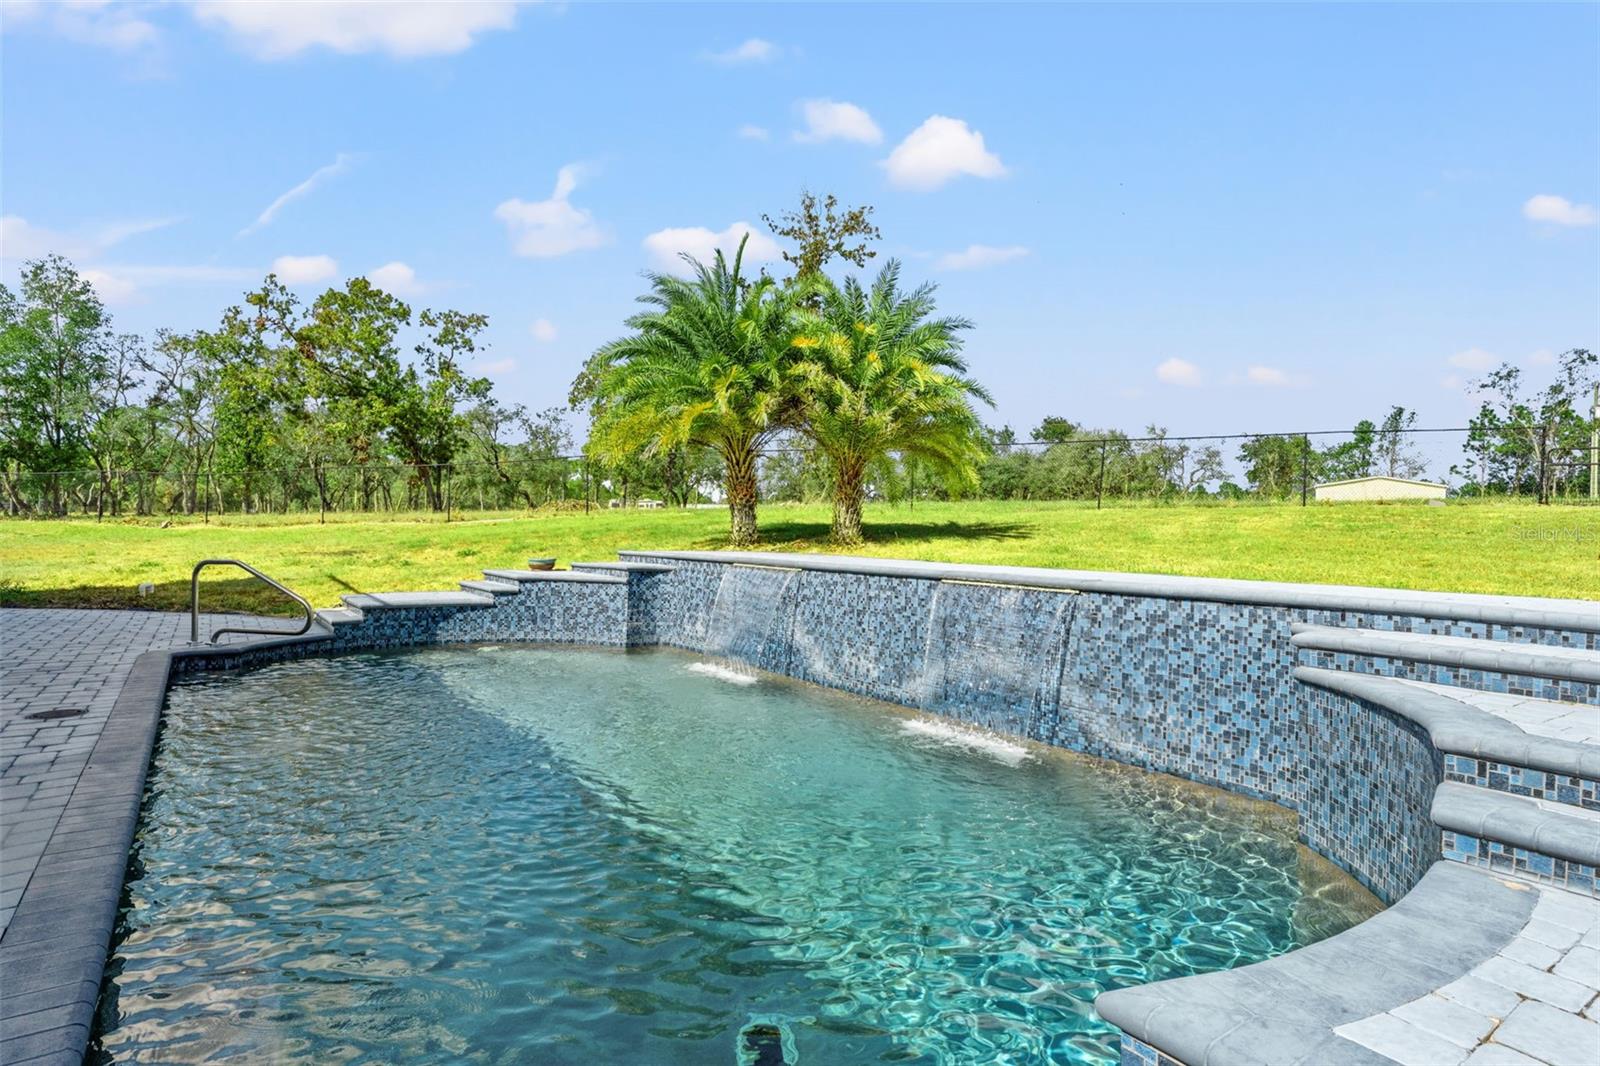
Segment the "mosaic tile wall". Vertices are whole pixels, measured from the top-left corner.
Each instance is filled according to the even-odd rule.
[[[1149,1045],[1125,1034],[1120,1037],[1120,1049],[1119,1066],[1184,1066],[1184,1064]]]
[[[1444,774],[1446,779],[1548,801],[1574,805],[1600,813],[1600,781],[1479,759],[1473,756],[1446,754],[1444,758]]]
[[[1600,896],[1600,885],[1596,867],[1560,859],[1507,844],[1451,831],[1444,831],[1442,835],[1442,853],[1445,858],[1590,895]]]
[[[623,583],[552,581],[521,582],[517,594],[494,597],[493,606],[386,608],[366,611],[362,622],[335,627],[335,650],[373,649],[438,643],[521,642],[621,646],[627,639],[627,593]]]
[[[1293,674],[1296,653],[1289,641],[1293,611],[1267,607],[950,583],[924,579],[803,571],[789,585],[759,653],[736,648],[732,656],[789,676],[947,715],[958,720],[1269,799],[1301,813],[1306,842],[1336,861],[1388,902],[1404,894],[1438,856],[1438,832],[1427,815],[1442,768],[1420,732],[1390,713],[1328,692],[1314,709]],[[664,586],[661,636],[666,643],[700,651],[724,581],[772,581],[729,573],[724,563],[681,562]]]
[[[1302,664],[1341,671],[1403,678],[1477,690],[1577,703],[1600,703],[1600,685],[1579,681],[1563,680],[1401,660],[1364,654],[1307,649],[1300,649]]]
[[[1357,628],[1384,631],[1495,640],[1589,650],[1600,650],[1600,633],[1533,627],[1512,626],[1466,621],[1433,619],[1379,614],[1357,611],[1336,611],[1308,609],[1300,612],[1300,620],[1310,624],[1342,628]]]

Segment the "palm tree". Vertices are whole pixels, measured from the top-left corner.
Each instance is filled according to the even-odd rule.
[[[978,463],[983,456],[982,427],[971,402],[992,403],[986,391],[967,375],[958,334],[971,324],[957,317],[935,318],[934,286],[927,283],[905,294],[899,288],[900,263],[890,260],[867,289],[852,277],[841,286],[823,277],[812,284],[816,310],[801,312],[804,329],[794,343],[802,351],[800,432],[810,438],[830,462],[834,497],[832,533],[835,542],[859,543],[867,466],[893,452],[920,457],[944,475],[953,489],[976,484]]]
[[[763,447],[782,429],[793,407],[794,319],[792,296],[768,276],[746,279],[741,273],[746,236],[729,264],[720,250],[709,267],[685,255],[694,275],[690,280],[659,273],[647,274],[650,290],[638,300],[650,308],[627,320],[633,333],[598,350],[574,392],[589,391],[595,415],[593,439],[600,454],[610,462],[636,455],[652,456],[685,445],[712,447],[723,460],[732,545],[747,546],[757,539],[757,459]]]

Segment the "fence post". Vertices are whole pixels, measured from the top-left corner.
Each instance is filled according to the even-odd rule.
[[[1301,502],[1302,507],[1307,506],[1309,485],[1309,457],[1310,451],[1308,434],[1302,434],[1302,441]]]
[[[584,495],[584,513],[587,515],[590,511],[590,498],[592,487],[592,469],[589,461],[585,460],[584,465],[585,482]]]
[[[1105,477],[1106,472],[1107,442],[1103,437],[1101,441],[1099,473],[1097,492],[1097,510],[1102,508]]]
[[[1538,438],[1538,468],[1537,503],[1542,505],[1549,503],[1548,490],[1548,424],[1540,424]]]

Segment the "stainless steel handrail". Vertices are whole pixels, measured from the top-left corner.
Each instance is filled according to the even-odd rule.
[[[208,643],[215,644],[221,635],[229,633],[281,636],[300,636],[310,631],[315,617],[313,608],[305,598],[257,569],[237,559],[216,558],[202,560],[195,565],[191,579],[191,644],[200,644],[200,616],[199,581],[202,570],[206,567],[216,565],[231,565],[242,569],[296,601],[304,611],[305,617],[303,625],[298,630],[265,629],[250,627],[223,626],[212,631]]]

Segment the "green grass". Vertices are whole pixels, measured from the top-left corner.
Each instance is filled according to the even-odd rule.
[[[868,507],[865,554],[936,560],[1600,599],[1600,508],[1513,503],[1286,505],[1123,505],[1096,511],[1092,504],[979,502]],[[726,512],[633,510],[523,516],[469,515],[444,524],[439,516],[333,516],[325,526],[301,517],[183,519],[164,529],[154,520],[0,521],[0,605],[185,608],[190,567],[200,558],[219,556],[242,558],[307,595],[317,605],[335,604],[342,593],[451,588],[485,568],[522,567],[529,556],[555,555],[562,561],[612,559],[618,549],[713,549],[725,546]],[[764,549],[827,552],[828,511],[821,505],[766,505],[760,511]],[[274,602],[262,586],[219,569],[204,584],[206,605],[262,609]],[[141,581],[155,584],[155,595],[141,599],[134,590]]]

